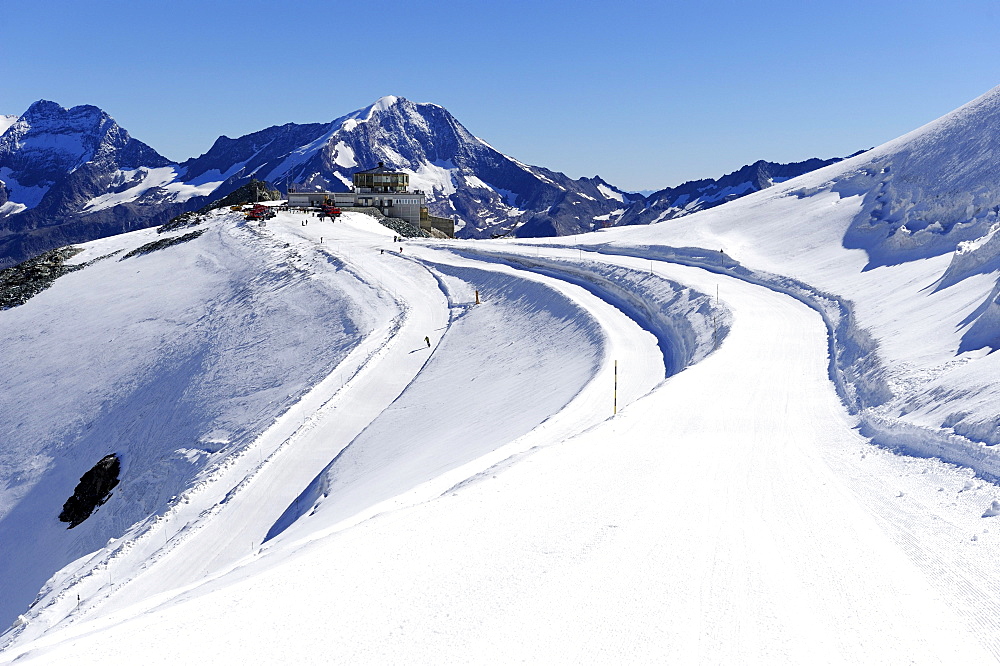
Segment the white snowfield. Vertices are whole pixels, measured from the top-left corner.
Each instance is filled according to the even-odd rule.
[[[996,92],[907,139],[718,208],[667,224],[532,242],[393,241],[393,232],[357,213],[332,223],[284,211],[261,228],[226,211],[197,226],[206,233],[180,244],[126,259],[125,253],[158,237],[153,229],[88,243],[73,263],[97,260],[0,317],[0,360],[18,379],[0,402],[4,491],[0,491],[0,618],[15,625],[0,637],[0,663],[538,663],[976,664],[1000,662],[1000,498],[988,419],[998,417],[990,309],[997,277],[989,212],[956,222],[945,213],[971,210],[938,196],[939,225],[979,239],[938,255],[890,234],[850,250],[844,237],[908,223],[907,239],[923,232],[915,207],[884,213],[933,179],[880,180],[871,201],[858,184],[924,155],[947,159],[935,139],[956,145],[997,102]],[[122,458],[122,483],[92,517],[71,531],[55,518],[82,473],[111,450]]]

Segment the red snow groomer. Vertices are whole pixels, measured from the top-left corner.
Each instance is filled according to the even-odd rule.
[[[320,218],[326,217],[330,217],[334,220],[341,215],[341,210],[334,205],[329,203],[321,204]]]
[[[257,203],[246,216],[246,220],[265,220],[274,217],[275,213],[265,206]]]

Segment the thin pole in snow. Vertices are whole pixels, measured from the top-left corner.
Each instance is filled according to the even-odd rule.
[[[614,363],[614,389],[613,408],[613,412],[616,416],[617,412],[617,394],[618,374],[617,370],[618,364],[617,365],[617,358]]]
[[[480,298],[478,289],[476,290],[475,291],[475,304],[479,305],[480,303]]]
[[[717,313],[713,311],[713,351],[717,350],[718,342],[718,334]],[[716,300],[716,307],[718,307],[719,301],[719,286],[717,283]]]

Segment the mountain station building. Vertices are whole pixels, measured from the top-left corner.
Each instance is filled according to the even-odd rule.
[[[424,194],[421,190],[409,191],[409,174],[387,168],[382,161],[377,167],[353,173],[353,187],[351,192],[310,191],[300,192],[290,186],[287,194],[289,207],[310,207],[331,203],[340,208],[377,208],[384,216],[403,219],[415,227],[427,231],[436,229],[454,238],[454,220],[429,215]]]

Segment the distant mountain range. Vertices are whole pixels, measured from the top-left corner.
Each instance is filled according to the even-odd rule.
[[[684,216],[698,211],[717,206],[817,169],[841,161],[846,158],[819,159],[814,158],[799,162],[784,164],[761,160],[717,179],[706,179],[690,181],[678,186],[661,190],[632,203],[628,208],[616,211],[609,216],[608,221],[613,226],[656,223]],[[860,151],[850,156],[858,155],[865,151]]]
[[[661,221],[711,207],[838,160],[812,160],[788,165],[760,162],[716,180],[695,181],[644,196],[619,189],[598,177],[573,179],[561,173],[519,162],[472,135],[443,107],[387,96],[367,107],[326,123],[278,125],[235,139],[223,136],[203,155],[176,164],[132,137],[101,109],[90,105],[65,109],[51,101],[36,101],[22,116],[0,116],[0,269],[55,247],[159,224],[178,214],[201,207],[232,192],[253,178],[265,180],[284,191],[290,185],[309,189],[348,190],[353,172],[380,162],[410,173],[411,187],[425,191],[432,214],[455,219],[459,237],[478,238],[506,235],[529,237],[568,235],[604,227]]]

